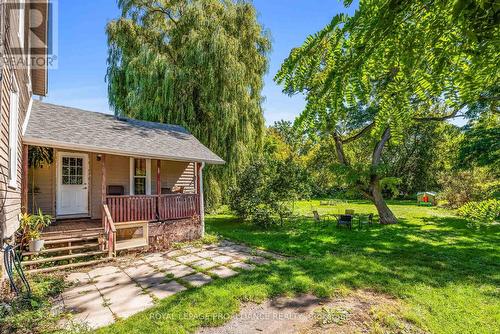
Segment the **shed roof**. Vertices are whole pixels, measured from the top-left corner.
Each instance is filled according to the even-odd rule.
[[[208,149],[184,128],[180,126],[128,119],[117,118],[112,115],[45,103],[34,100],[23,141],[29,145],[44,146],[111,154],[170,160],[203,162],[215,164],[223,164],[224,160]]]

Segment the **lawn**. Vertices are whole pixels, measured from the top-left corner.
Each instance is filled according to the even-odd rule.
[[[359,213],[376,213],[375,208],[367,202],[340,203],[333,206],[320,206],[318,201],[300,202],[296,208],[297,213],[305,217],[278,227],[264,230],[239,222],[230,215],[207,216],[207,232],[240,242],[289,255],[291,260],[277,262],[227,280],[217,280],[212,284],[199,289],[191,290],[161,301],[153,308],[99,331],[103,333],[175,333],[192,332],[201,326],[220,325],[237,312],[243,301],[262,301],[273,296],[307,292],[329,297],[360,289],[364,289],[396,297],[401,304],[400,317],[431,333],[500,333],[500,230],[497,226],[486,230],[470,230],[465,222],[445,209],[418,207],[411,202],[391,202],[390,206],[401,221],[398,225],[349,230],[335,228],[334,223],[312,221],[312,209],[316,208],[321,213],[341,213],[348,207]],[[391,325],[386,322],[381,325],[390,330]]]

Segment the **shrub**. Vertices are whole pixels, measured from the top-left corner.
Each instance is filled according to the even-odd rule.
[[[500,182],[485,168],[475,168],[465,171],[457,171],[450,173],[442,173],[439,177],[439,182],[442,188],[442,192],[440,194],[440,199],[445,200],[451,208],[458,208],[469,202],[485,200],[491,198],[496,198],[500,186]]]
[[[255,161],[248,165],[239,176],[237,186],[230,190],[229,207],[241,218],[250,221],[259,226],[267,227],[278,222],[283,222],[292,212],[292,206],[295,201],[308,194],[307,183],[307,175],[298,163],[291,159],[280,161],[276,161],[268,159],[264,160]]]
[[[472,225],[476,226],[481,225],[485,225],[500,221],[500,200],[494,199],[478,202],[471,202],[464,205],[458,209],[458,214],[466,218],[471,221]]]

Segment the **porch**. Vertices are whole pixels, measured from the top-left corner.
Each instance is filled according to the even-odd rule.
[[[108,257],[114,257],[118,250],[142,247],[158,250],[173,242],[200,238],[204,234],[203,205],[203,165],[208,164],[224,164],[223,160],[212,152],[181,126],[147,122],[34,101],[24,136],[23,151],[22,205],[27,212],[36,213],[41,211],[54,217],[55,223],[44,231],[54,249],[46,249],[45,253],[55,253],[57,258],[65,259],[74,250],[67,243],[76,241],[78,249],[83,249],[88,238],[93,238],[93,248],[98,240],[99,252],[105,252]],[[45,158],[37,162],[30,150]],[[58,251],[65,255],[57,256]]]

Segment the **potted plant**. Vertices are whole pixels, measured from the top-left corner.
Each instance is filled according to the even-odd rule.
[[[30,252],[40,252],[44,245],[44,240],[40,240],[42,229],[47,226],[51,224],[53,218],[49,215],[44,215],[40,208],[37,215],[31,215],[26,213],[22,214],[20,220],[22,233],[23,237],[22,244],[28,243]]]

